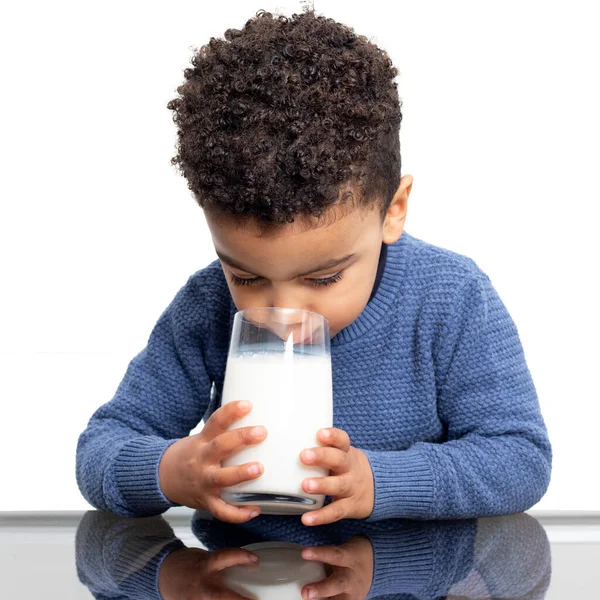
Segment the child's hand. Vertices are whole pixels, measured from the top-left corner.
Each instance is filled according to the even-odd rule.
[[[319,510],[306,512],[301,518],[304,525],[320,525],[334,522],[344,518],[362,519],[371,515],[374,505],[374,484],[372,471],[367,456],[360,450],[351,446],[348,434],[342,430],[333,428],[320,430],[317,434],[317,438],[326,447],[317,447],[302,451],[300,458],[305,465],[324,467],[330,469],[330,476],[318,478],[311,478],[303,480],[303,490],[309,493],[328,495],[332,497],[332,502]],[[307,456],[307,451],[315,453],[313,459]]]
[[[255,566],[257,563],[250,560],[257,555],[249,551],[241,548],[226,548],[211,552],[198,548],[182,548],[169,553],[161,564],[158,576],[158,585],[160,596],[165,600],[185,598],[218,598],[224,600],[247,600],[247,598],[229,589],[222,580],[224,570],[233,566]]]
[[[258,515],[260,511],[258,506],[235,507],[221,499],[221,489],[243,481],[256,479],[262,475],[263,469],[262,463],[248,463],[237,466],[222,467],[221,462],[248,446],[261,443],[267,436],[266,428],[262,428],[262,433],[254,434],[254,428],[250,426],[227,431],[232,424],[250,412],[251,406],[244,407],[240,402],[231,402],[215,410],[199,433],[182,438],[167,448],[163,455],[159,465],[159,481],[163,494],[172,502],[192,508],[210,511],[213,516],[222,521],[234,523],[243,523]],[[251,470],[253,466],[259,467],[256,472]]]
[[[354,598],[364,599],[369,593],[372,586],[373,575],[374,557],[372,544],[367,537],[355,536],[342,545],[336,546],[325,546],[307,547],[302,550],[302,557],[306,560],[320,561],[325,563],[327,575],[325,579],[307,584],[302,588],[302,597],[306,600],[310,598],[334,598],[342,600]],[[316,592],[311,595],[311,591]]]

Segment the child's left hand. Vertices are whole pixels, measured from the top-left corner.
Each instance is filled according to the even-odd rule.
[[[303,450],[300,455],[301,461],[306,465],[323,467],[330,470],[330,476],[304,479],[302,486],[305,492],[332,496],[332,502],[318,510],[308,512],[302,515],[302,522],[306,525],[321,525],[335,522],[344,518],[363,519],[371,515],[374,505],[374,482],[369,460],[362,451],[350,445],[350,439],[347,433],[339,428],[318,430],[317,439],[326,446]],[[311,459],[305,454],[311,451],[315,454]],[[312,482],[315,487],[308,487]]]

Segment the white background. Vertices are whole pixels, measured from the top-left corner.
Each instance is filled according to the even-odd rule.
[[[291,14],[302,10],[300,3],[114,1],[14,2],[4,8],[0,31],[1,103],[0,251],[2,292],[0,296],[0,395],[2,410],[0,510],[89,509],[75,482],[76,441],[96,407],[111,399],[131,359],[143,348],[158,317],[190,275],[216,258],[202,212],[169,160],[175,153],[175,127],[166,104],[173,97],[194,49],[231,27],[239,28],[261,8]],[[420,0],[355,2],[316,0],[316,10],[356,29],[386,50],[401,73],[397,78],[404,116],[401,130],[402,172],[414,175],[406,230],[419,238],[472,257],[491,278],[517,325],[554,448],[554,469],[550,488],[536,510],[598,510],[599,354],[599,190],[600,90],[598,72],[600,50],[595,3],[587,1],[424,2]]]

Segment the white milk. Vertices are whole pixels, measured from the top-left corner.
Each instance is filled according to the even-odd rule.
[[[301,596],[301,590],[305,585],[323,580],[327,575],[324,563],[320,561],[303,559],[301,553],[304,546],[291,542],[283,542],[271,541],[246,545],[242,547],[259,556],[260,562],[256,565],[236,565],[226,568],[222,572],[222,581],[228,589],[248,598],[256,598],[262,600],[298,600]]]
[[[243,449],[222,462],[223,467],[258,461],[264,465],[262,476],[223,489],[222,498],[235,506],[260,505],[262,514],[299,514],[320,508],[324,504],[325,495],[306,493],[302,488],[302,481],[309,477],[321,477],[329,475],[329,470],[322,467],[311,467],[301,462],[299,455],[302,450],[322,445],[317,440],[317,430],[333,426],[333,410],[331,360],[329,355],[316,356],[285,353],[260,353],[229,356],[225,375],[222,406],[232,401],[249,400],[254,404],[249,414],[234,423],[230,430],[248,426],[263,425],[267,430],[267,436],[263,442]],[[255,498],[245,500],[232,498],[228,493],[272,494],[308,499],[308,503],[301,504],[288,498],[268,499],[262,502]]]

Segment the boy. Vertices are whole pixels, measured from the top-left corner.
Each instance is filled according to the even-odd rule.
[[[527,510],[544,495],[550,479],[552,451],[517,329],[489,279],[472,259],[427,243],[403,231],[413,177],[400,174],[399,128],[402,116],[394,77],[398,74],[387,55],[351,29],[308,10],[289,19],[261,11],[240,30],[226,30],[224,40],[213,39],[196,54],[175,99],[168,104],[178,128],[179,154],[174,158],[205,215],[219,260],[192,275],[157,321],[145,349],[133,358],[113,399],[95,411],[77,446],[77,480],[85,499],[98,508],[130,516],[154,515],[178,505],[208,510],[220,520],[242,523],[256,516],[255,507],[233,507],[220,500],[220,489],[239,481],[260,477],[262,465],[222,468],[220,462],[246,445],[263,442],[268,432],[252,435],[252,427],[226,430],[250,409],[237,401],[219,409],[233,314],[243,308],[270,306],[303,308],[327,316],[330,325],[334,394],[334,428],[316,434],[312,458],[303,451],[301,461],[329,469],[330,476],[303,482],[304,490],[327,495],[326,506],[301,516],[304,525],[321,525],[345,518],[376,520],[387,518],[444,519],[509,514]],[[206,424],[200,434],[188,435],[204,417]]]

